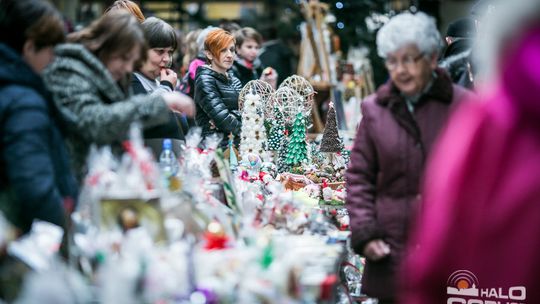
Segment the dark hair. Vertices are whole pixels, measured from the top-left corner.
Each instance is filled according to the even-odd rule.
[[[254,28],[249,27],[245,27],[235,32],[234,33],[237,48],[241,47],[244,42],[248,39],[251,39],[255,41],[260,47],[262,44],[262,39],[263,41],[261,34],[254,29]]]
[[[58,11],[52,5],[46,1],[40,0],[2,0],[0,3],[0,41],[11,47],[17,52],[21,53],[25,42],[29,40],[33,41],[38,50],[49,46],[53,46],[64,41],[65,37],[64,25],[62,17]]]
[[[149,48],[161,48],[172,47],[175,51],[177,47],[177,39],[175,31],[173,27],[161,19],[154,17],[150,17],[145,20],[141,25]]]
[[[233,33],[236,31],[241,29],[240,25],[239,24],[235,22],[230,20],[222,19],[220,22],[219,27],[228,32]]]
[[[450,23],[447,29],[446,35],[447,37],[464,38],[474,38],[475,34],[475,24],[473,19],[467,18],[462,18],[454,21]]]
[[[134,16],[135,16],[139,23],[145,22],[145,18],[138,4],[132,1],[128,0],[117,0],[109,7],[105,10],[105,14],[106,14],[113,11],[120,10],[124,10],[130,13]]]
[[[82,30],[71,34],[67,36],[68,41],[82,44],[91,52],[103,62],[106,62],[113,56],[124,53],[129,53],[132,49],[138,45],[141,47],[140,62],[146,61],[146,43],[143,32],[140,25],[134,16],[127,12],[123,11],[111,11]]]

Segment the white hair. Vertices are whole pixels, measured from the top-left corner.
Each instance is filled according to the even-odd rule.
[[[201,31],[197,37],[196,41],[198,48],[199,53],[204,52],[204,43],[208,34],[212,31],[219,28],[213,26],[209,26],[207,27]]]
[[[478,77],[480,81],[487,82],[494,80],[499,74],[499,61],[503,47],[514,42],[511,40],[521,36],[519,35],[532,20],[540,21],[540,1],[536,0],[516,0],[512,1],[502,0],[493,0],[489,3],[492,5],[492,9],[480,19],[480,27],[477,40],[474,47],[473,56],[474,61],[478,66]]]
[[[386,58],[388,54],[394,52],[407,45],[412,44],[416,45],[421,52],[427,55],[438,54],[442,45],[441,36],[437,29],[434,19],[423,12],[419,12],[415,14],[408,12],[404,12],[392,17],[389,22],[382,27],[377,34],[376,42],[379,56]]]

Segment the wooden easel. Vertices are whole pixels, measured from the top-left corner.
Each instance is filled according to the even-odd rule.
[[[325,3],[321,3],[317,0],[302,0],[300,4],[306,23],[306,34],[303,38],[300,54],[298,69],[297,73],[310,81],[314,88],[319,94],[315,96],[315,102],[312,110],[313,128],[313,132],[321,132],[324,128],[324,123],[319,112],[319,105],[325,101],[324,96],[329,96],[330,100],[334,96],[331,72],[330,58],[324,34],[325,27],[324,20],[329,10],[329,5]]]

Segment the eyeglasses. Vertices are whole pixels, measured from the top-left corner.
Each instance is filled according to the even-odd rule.
[[[397,60],[393,58],[387,59],[385,61],[386,68],[390,71],[397,69],[400,63],[407,69],[411,69],[415,67],[417,62],[425,55],[421,52],[420,54],[414,57],[415,56],[407,56],[401,61]]]

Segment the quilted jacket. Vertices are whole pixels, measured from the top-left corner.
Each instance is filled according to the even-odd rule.
[[[205,137],[211,134],[218,133],[223,134],[222,146],[226,145],[228,141],[228,133],[235,135],[236,143],[239,142],[239,138],[241,127],[241,117],[238,108],[238,99],[241,88],[241,82],[230,72],[226,75],[216,72],[208,66],[200,66],[197,71],[195,81],[195,100],[197,113],[196,118],[197,123],[202,129],[202,133]]]
[[[44,220],[61,226],[65,224],[65,203],[72,202],[77,198],[77,187],[75,179],[71,172],[66,147],[60,131],[64,126],[55,108],[54,104],[41,79],[14,50],[0,43],[0,202],[0,208],[8,220],[24,232],[29,230],[34,219]]]

